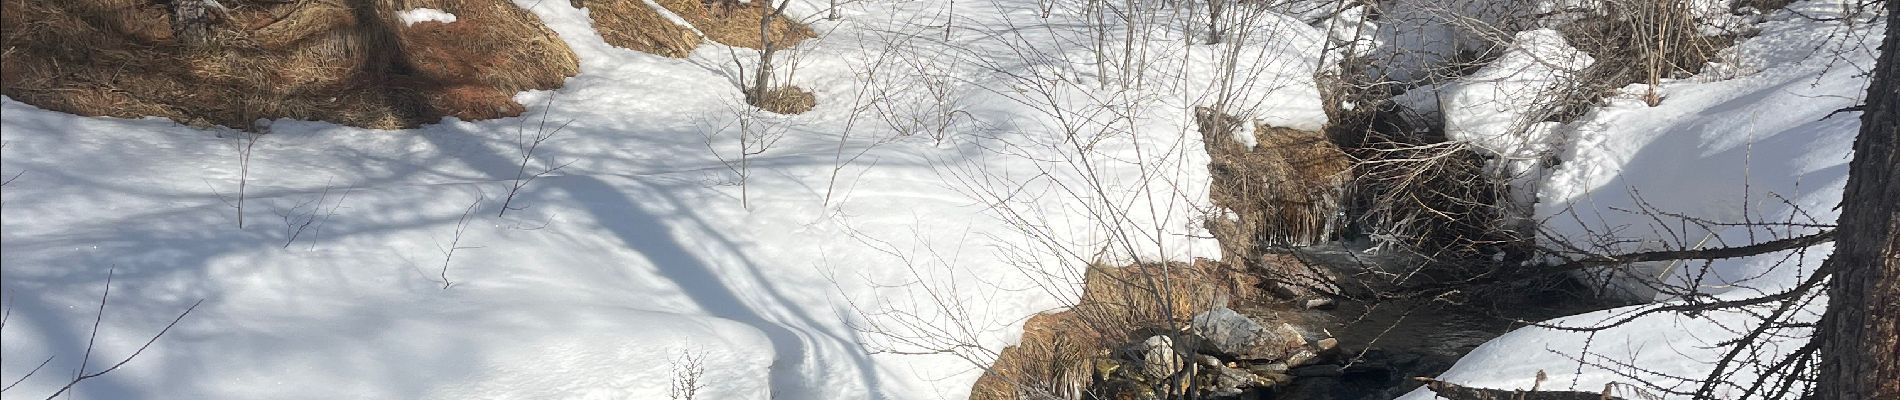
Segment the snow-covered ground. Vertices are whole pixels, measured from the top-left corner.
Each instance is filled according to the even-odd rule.
[[[94,373],[128,356],[196,301],[204,303],[122,369],[78,385],[75,398],[551,398],[664,399],[676,373],[704,364],[700,399],[961,398],[977,375],[976,359],[1012,340],[1022,319],[1073,297],[1082,264],[1064,257],[1093,256],[1118,239],[1135,243],[1099,257],[1218,255],[1198,229],[1206,198],[1205,155],[1191,124],[1192,107],[1206,101],[1223,45],[1194,45],[1170,28],[1136,47],[1159,55],[1133,70],[1143,89],[1117,92],[1101,82],[1087,47],[1055,38],[1087,38],[1070,10],[1039,19],[1035,1],[855,3],[840,21],[815,21],[823,36],[784,54],[800,64],[792,83],[817,93],[818,109],[795,117],[759,114],[740,103],[730,51],[710,43],[685,60],[608,47],[569,2],[521,0],[576,50],[583,67],[561,90],[519,94],[530,110],[523,117],[477,122],[449,121],[408,131],[373,131],[305,121],[274,120],[241,164],[243,133],[221,129],[197,129],[158,119],[81,118],[0,99],[5,175],[22,174],[4,188],[0,289],[8,307],[0,380],[12,383],[52,360],[6,395],[45,396],[79,373]],[[1325,123],[1311,79],[1324,33],[1288,18],[1270,17],[1236,59],[1252,117],[1287,126],[1313,128]],[[980,346],[935,355],[859,328],[900,327],[908,320],[959,324],[949,335]],[[936,110],[927,82],[950,94],[957,119],[951,135],[937,135],[866,110]],[[527,174],[564,164],[507,199],[522,166],[522,143],[560,128],[528,162]],[[780,138],[738,172],[741,131]],[[819,15],[815,2],[792,7],[797,15]],[[102,317],[97,308],[109,275],[111,292]],[[1091,221],[1115,214],[1115,232]],[[446,22],[453,18],[418,12],[419,20]]]
[[[610,47],[588,25],[587,11],[558,2],[520,0],[566,40],[581,58],[581,73],[559,90],[519,94],[525,116],[480,122],[454,121],[396,133],[280,119],[257,141],[246,173],[238,161],[243,134],[152,120],[81,118],[0,99],[0,178],[22,174],[0,191],[0,288],[7,305],[0,380],[12,384],[51,356],[51,362],[5,394],[50,394],[81,368],[95,373],[127,356],[194,302],[204,302],[158,342],[118,370],[78,385],[76,398],[666,398],[675,373],[703,363],[701,399],[962,398],[985,355],[1012,340],[1022,319],[1073,297],[1083,258],[1218,255],[1197,229],[1206,210],[1206,156],[1191,123],[1192,107],[1213,103],[1223,60],[1237,62],[1235,110],[1281,127],[1314,128],[1326,123],[1312,79],[1327,31],[1282,16],[1265,17],[1233,59],[1221,56],[1231,45],[1190,45],[1185,21],[1156,17],[1147,41],[1100,46],[1141,50],[1148,62],[1098,67],[1079,15],[1068,4],[1044,20],[1036,0],[868,2],[850,4],[839,21],[810,20],[823,35],[785,54],[800,64],[792,83],[818,94],[818,109],[798,116],[761,115],[738,103],[732,52],[711,43],[684,60]],[[1612,210],[1632,206],[1636,194],[1655,208],[1721,220],[1782,220],[1800,210],[1817,222],[1832,222],[1858,114],[1821,117],[1858,100],[1881,26],[1816,23],[1783,12],[1700,77],[1666,83],[1660,107],[1646,107],[1635,90],[1575,123],[1553,128],[1563,163],[1547,172],[1538,213],[1564,235],[1621,226],[1632,236],[1652,232],[1646,219]],[[1660,373],[1700,376],[1727,315],[1704,319],[1659,314],[1594,336],[1527,328],[1485,344],[1443,378],[1488,387],[1527,387],[1540,368],[1556,382],[1588,391],[1621,377],[1570,360],[1583,351],[1623,356]],[[1828,252],[1823,245],[1782,269],[1768,270],[1776,255],[1720,262],[1710,268],[1725,280],[1756,276],[1735,297],[1792,285]],[[499,213],[520,170],[523,139],[561,127],[533,156],[526,171],[565,166],[526,185]],[[780,138],[739,171],[740,133]],[[112,289],[89,361],[85,351],[108,274]],[[1699,243],[1747,243],[1747,230],[1698,233]],[[909,342],[865,328],[936,333],[948,341]],[[1810,15],[1832,15],[1837,4],[1798,3]],[[1555,320],[1574,325],[1598,321],[1613,310]],[[238,228],[237,192],[244,175],[244,228]],[[798,16],[823,14],[812,1],[791,7]]]
[[[1578,244],[1602,244],[1606,253],[1662,249],[1663,243],[1711,248],[1743,245],[1814,232],[1817,228],[1695,226],[1670,217],[1644,214],[1644,208],[1720,222],[1833,224],[1860,120],[1857,112],[1829,113],[1861,102],[1884,24],[1818,22],[1785,11],[1773,13],[1759,34],[1726,51],[1701,76],[1664,83],[1658,107],[1645,106],[1642,86],[1632,85],[1608,105],[1556,130],[1566,147],[1539,189],[1538,218],[1557,236]],[[1643,316],[1625,325],[1595,333],[1523,328],[1487,343],[1466,356],[1442,379],[1481,387],[1528,389],[1541,369],[1549,378],[1542,388],[1598,391],[1611,382],[1635,384],[1625,373],[1675,390],[1694,390],[1696,384],[1671,377],[1704,378],[1727,347],[1716,344],[1733,338],[1760,317],[1741,312],[1712,312],[1694,316],[1666,313]],[[1788,289],[1809,276],[1831,252],[1831,244],[1805,250],[1702,263],[1658,264],[1641,269],[1651,280],[1690,286],[1725,299],[1746,298]],[[1547,321],[1555,325],[1587,328],[1618,319],[1640,309],[1678,303],[1667,296],[1657,296],[1658,303],[1596,312]],[[1774,360],[1806,343],[1803,336],[1769,338],[1761,360]],[[1840,3],[1802,2],[1790,6],[1816,18],[1840,17]],[[1720,378],[1743,385],[1753,382],[1759,371],[1743,366]],[[1825,299],[1792,314],[1810,322],[1821,314]],[[1597,235],[1610,234],[1632,241],[1610,243]],[[1421,390],[1404,398],[1429,399],[1431,393]],[[1579,367],[1578,358],[1609,365]],[[1737,395],[1734,387],[1718,387],[1718,394]],[[1603,357],[1627,364],[1605,363]]]

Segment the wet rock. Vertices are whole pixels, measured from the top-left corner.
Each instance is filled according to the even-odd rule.
[[[1284,385],[1293,383],[1296,378],[1290,375],[1282,373],[1272,373],[1268,374],[1261,374],[1256,376],[1261,377],[1264,382],[1269,383],[1274,386]]]
[[[1235,396],[1241,394],[1244,390],[1253,388],[1264,387],[1268,385],[1255,375],[1245,370],[1218,365],[1209,368],[1204,372],[1211,376],[1211,385],[1205,389],[1206,393],[1215,396]]]
[[[1305,342],[1303,335],[1291,325],[1282,323],[1270,329],[1247,317],[1224,306],[1196,315],[1191,322],[1192,328],[1206,341],[1206,345],[1221,354],[1244,360],[1264,360],[1273,361],[1284,360],[1289,356],[1303,349]]]
[[[1306,309],[1317,310],[1329,310],[1335,308],[1336,302],[1329,298],[1319,298],[1315,299],[1308,299],[1301,303],[1302,307]]]
[[[1258,323],[1230,309],[1221,307],[1196,315],[1191,321],[1192,328],[1216,350],[1225,353],[1237,353],[1252,345],[1263,329]]]
[[[1140,375],[1150,380],[1159,381],[1175,374],[1184,366],[1183,352],[1177,349],[1173,339],[1166,335],[1155,335],[1136,345],[1134,351],[1138,359],[1138,371]]]
[[[1211,356],[1202,354],[1198,354],[1193,357],[1194,362],[1199,365],[1207,367],[1215,367],[1222,366],[1221,362],[1218,358]]]
[[[1248,364],[1245,368],[1259,375],[1278,374],[1285,374],[1289,369],[1289,365],[1282,363],[1266,363],[1264,364]]]
[[[1318,354],[1306,349],[1297,349],[1290,355],[1285,357],[1284,361],[1287,365],[1296,366],[1309,364],[1318,358]]]
[[[1338,377],[1344,375],[1344,370],[1340,365],[1322,364],[1293,368],[1289,370],[1288,374],[1292,376],[1302,378],[1325,377]]]

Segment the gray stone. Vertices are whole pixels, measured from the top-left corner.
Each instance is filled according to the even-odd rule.
[[[1210,387],[1206,388],[1209,394],[1219,396],[1232,396],[1240,394],[1245,389],[1266,386],[1259,377],[1244,370],[1222,366],[1215,366],[1205,370],[1212,376]]]
[[[1136,345],[1135,353],[1139,359],[1138,370],[1142,376],[1154,380],[1160,380],[1173,375],[1183,367],[1184,360],[1182,352],[1175,347],[1173,339],[1166,335],[1155,335]]]
[[[1192,357],[1195,363],[1203,366],[1214,367],[1221,366],[1222,364],[1218,358],[1212,356],[1201,354],[1197,354]]]
[[[1207,345],[1220,352],[1230,354],[1236,354],[1253,345],[1264,330],[1258,323],[1226,307],[1218,307],[1191,318],[1191,327],[1205,340]]]
[[[1247,364],[1246,369],[1262,375],[1271,374],[1281,374],[1287,372],[1289,369],[1289,365],[1282,363],[1271,363],[1257,364]]]
[[[1322,339],[1316,342],[1316,347],[1322,352],[1332,351],[1338,348],[1338,340],[1335,338],[1325,338],[1327,339]]]
[[[1191,327],[1205,340],[1205,344],[1220,354],[1243,360],[1259,360],[1276,361],[1283,360],[1304,348],[1305,340],[1302,334],[1291,325],[1282,323],[1270,329],[1247,317],[1225,307],[1218,307],[1193,317]]]
[[[1294,382],[1295,377],[1282,373],[1269,373],[1259,375],[1265,383],[1275,386],[1288,384]]]
[[[1318,358],[1318,355],[1311,351],[1303,349],[1299,349],[1292,354],[1286,357],[1284,361],[1287,365],[1296,366],[1304,365],[1310,363]]]
[[[1307,309],[1324,310],[1328,310],[1334,308],[1336,304],[1335,301],[1329,298],[1318,298],[1316,299],[1309,299],[1303,302],[1302,306]]]
[[[1283,346],[1288,349],[1303,347],[1306,343],[1304,336],[1298,329],[1290,324],[1282,323],[1273,330],[1273,336],[1269,339],[1277,342],[1272,344]]]

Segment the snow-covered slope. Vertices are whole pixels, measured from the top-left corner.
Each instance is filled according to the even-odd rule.
[[[561,1],[522,1],[576,50],[583,67],[561,90],[518,95],[530,110],[524,117],[478,122],[449,121],[412,131],[371,131],[315,122],[275,120],[240,168],[241,133],[185,127],[168,121],[80,118],[1,99],[5,174],[23,174],[4,188],[1,289],[8,307],[0,380],[14,383],[50,356],[52,361],[6,395],[45,396],[85,366],[90,374],[131,354],[189,305],[204,303],[122,369],[78,385],[76,398],[550,398],[665,399],[674,376],[698,358],[705,365],[700,399],[959,398],[977,375],[965,355],[994,351],[1013,337],[1022,317],[1062,304],[1082,266],[1048,254],[1050,244],[1081,255],[1099,251],[1114,236],[1090,218],[1106,208],[1127,212],[1112,222],[1152,242],[1120,257],[1215,255],[1212,243],[1195,234],[1206,196],[1205,155],[1191,126],[1191,108],[1206,101],[1218,49],[1163,34],[1141,45],[1159,55],[1141,71],[1145,89],[1107,96],[1082,48],[1053,37],[1082,35],[1071,13],[1038,19],[1035,1],[955,2],[951,35],[940,32],[948,1],[855,3],[842,21],[814,23],[826,36],[793,49],[801,65],[792,83],[818,93],[818,109],[796,117],[759,114],[740,104],[731,52],[710,44],[683,61],[609,47],[589,28],[587,12]],[[1239,59],[1254,116],[1284,126],[1315,128],[1325,122],[1311,77],[1323,33],[1288,19],[1271,18]],[[879,310],[915,310],[923,321],[961,321],[978,348],[966,353],[873,354],[891,343],[857,328],[876,325]],[[939,140],[855,111],[932,101],[909,73],[939,72],[963,117],[958,134]],[[566,167],[529,183],[498,216],[521,167],[523,139],[563,126],[530,160],[529,175],[551,164]],[[737,124],[779,139],[739,176]],[[111,293],[88,361],[89,334],[109,274]],[[1040,98],[1022,90],[1047,77],[1070,77]],[[1120,106],[1137,118],[1072,123]],[[816,16],[815,3],[794,5],[795,14]],[[1070,114],[1050,114],[1043,102],[1061,103]],[[934,306],[948,298],[961,306],[951,313]],[[909,89],[875,92],[872,81]],[[1017,282],[1046,282],[1061,290],[1043,290]],[[237,227],[241,177],[244,227]]]
[[[1754,222],[1805,224],[1832,224],[1845,182],[1852,141],[1859,128],[1857,113],[1828,114],[1860,102],[1884,25],[1813,21],[1783,10],[1761,25],[1762,33],[1725,52],[1701,77],[1665,83],[1661,105],[1647,108],[1636,85],[1606,106],[1560,129],[1568,149],[1541,189],[1537,215],[1556,237],[1611,253],[1654,250],[1664,243],[1704,247],[1736,246],[1812,232],[1816,229],[1781,226],[1699,226],[1664,215],[1644,214],[1645,209],[1727,223]],[[1731,310],[1694,316],[1671,313],[1651,314],[1622,326],[1593,333],[1524,328],[1487,343],[1462,359],[1443,379],[1483,387],[1520,389],[1531,388],[1540,369],[1550,377],[1542,388],[1599,391],[1607,383],[1635,384],[1635,378],[1678,390],[1694,390],[1694,384],[1675,377],[1702,379],[1728,346],[1718,345],[1760,319],[1756,315]],[[1825,246],[1715,262],[1654,265],[1642,271],[1653,280],[1689,286],[1722,298],[1746,298],[1791,288],[1816,269],[1832,248]],[[1657,303],[1560,318],[1547,323],[1575,327],[1596,326],[1647,308],[1678,303],[1666,296]],[[1773,360],[1805,344],[1806,337],[1771,337],[1757,361]],[[1802,1],[1791,6],[1808,15],[1839,17],[1839,4]],[[1720,378],[1743,386],[1755,379],[1755,367],[1745,365]],[[1808,321],[1819,316],[1824,299],[1792,315]],[[1598,235],[1613,234],[1626,242],[1606,242]],[[1431,399],[1422,389],[1406,399]],[[1719,393],[1734,393],[1739,387],[1718,387]],[[1579,367],[1579,359],[1596,364]]]

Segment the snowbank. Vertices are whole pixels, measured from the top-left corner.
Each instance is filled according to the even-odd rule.
[[[1851,143],[1859,128],[1857,114],[1826,115],[1857,102],[1868,82],[1851,69],[1871,67],[1882,24],[1847,26],[1813,21],[1781,11],[1755,36],[1724,52],[1705,76],[1663,84],[1664,102],[1648,108],[1632,86],[1606,106],[1560,129],[1572,137],[1562,149],[1562,160],[1541,189],[1537,215],[1559,239],[1611,253],[1658,249],[1666,246],[1710,247],[1733,246],[1812,232],[1813,228],[1700,227],[1640,213],[1645,208],[1719,222],[1833,223],[1845,179]],[[1703,378],[1726,347],[1710,345],[1735,337],[1737,326],[1755,323],[1757,316],[1741,312],[1713,312],[1694,317],[1669,313],[1651,315],[1595,334],[1526,328],[1499,337],[1471,353],[1440,378],[1477,387],[1530,388],[1539,370],[1550,376],[1543,389],[1600,390],[1606,382],[1635,383],[1620,374],[1631,374],[1663,386],[1679,388],[1691,384],[1672,377]],[[1832,248],[1826,246],[1716,262],[1652,265],[1629,274],[1632,278],[1688,285],[1721,298],[1741,298],[1790,288],[1817,268]],[[1652,304],[1560,318],[1549,323],[1570,326],[1591,326]],[[1778,357],[1799,347],[1807,337],[1772,337],[1762,358]],[[1814,2],[1792,5],[1808,15],[1838,15],[1839,9]],[[1745,367],[1721,378],[1731,382],[1750,383],[1758,372]],[[1602,364],[1606,357],[1638,367],[1578,366],[1578,358]],[[1820,315],[1823,299],[1796,314],[1809,319]],[[1405,399],[1430,399],[1430,393],[1421,389]],[[1676,300],[1659,296],[1659,304],[1672,304]],[[1645,295],[1636,284],[1624,288]],[[1605,240],[1604,233],[1628,240]]]
[[[1206,198],[1206,157],[1189,117],[1211,89],[1197,78],[1219,73],[1214,47],[1157,37],[1141,90],[1109,93],[1077,49],[1045,36],[1025,40],[1049,45],[1060,57],[1026,58],[999,36],[965,33],[898,36],[939,15],[949,1],[863,4],[822,28],[833,36],[801,43],[795,84],[817,93],[818,108],[793,117],[748,112],[731,80],[743,76],[725,46],[709,44],[678,60],[610,47],[591,27],[587,13],[564,2],[521,1],[579,56],[580,72],[558,90],[517,94],[524,116],[468,123],[452,119],[395,133],[292,120],[271,121],[245,168],[238,162],[239,132],[196,129],[157,119],[80,118],[1,99],[5,174],[24,173],[4,190],[3,293],[16,312],[5,325],[0,380],[13,382],[50,355],[54,361],[7,393],[51,393],[78,365],[109,270],[113,290],[90,366],[125,356],[191,303],[205,302],[149,350],[114,373],[78,386],[76,398],[662,398],[687,357],[705,360],[703,398],[770,399],[957,398],[968,391],[977,368],[958,354],[874,353],[892,343],[862,328],[887,316],[863,311],[902,310],[967,330],[976,355],[1013,341],[1023,317],[1060,305],[1078,289],[1083,265],[1069,261],[1138,232],[1139,249],[1108,256],[1147,259],[1219,255],[1200,229]],[[870,72],[861,67],[888,49],[948,76],[964,126],[949,140],[904,135],[871,117],[850,115]],[[1325,122],[1311,78],[1321,31],[1277,17],[1282,25],[1247,28],[1290,38],[1239,48],[1243,83],[1260,86],[1240,102],[1260,107],[1254,117],[1285,126],[1316,127]],[[1069,34],[1077,15],[1037,18],[1035,1],[955,2],[960,27],[1021,26],[1023,35]],[[733,160],[741,145],[730,129],[740,122],[781,135],[769,151],[750,157],[743,181]],[[529,158],[528,172],[563,164],[557,173],[534,180],[502,207],[523,164],[520,139],[563,126]],[[1047,103],[1028,102],[1012,89],[1039,82],[996,73],[1031,68],[1072,78],[1047,87]],[[1037,108],[1052,102],[1085,113],[1132,109],[1136,118],[1081,122]],[[927,102],[926,92],[901,91],[888,102]],[[884,81],[912,76],[895,66],[881,71]],[[816,9],[799,2],[789,12],[810,16]],[[418,8],[416,21],[448,18]],[[1126,215],[1104,226],[1101,211]],[[964,307],[938,309],[946,299]]]
[[[1537,113],[1539,107],[1546,107],[1575,83],[1576,74],[1595,62],[1591,57],[1568,45],[1562,35],[1554,30],[1539,29],[1517,33],[1511,45],[1501,56],[1478,71],[1440,89],[1438,94],[1440,105],[1426,110],[1439,110],[1444,120],[1446,135],[1453,140],[1467,141],[1504,158],[1535,157],[1552,149],[1554,129],[1538,124],[1544,116]]]

